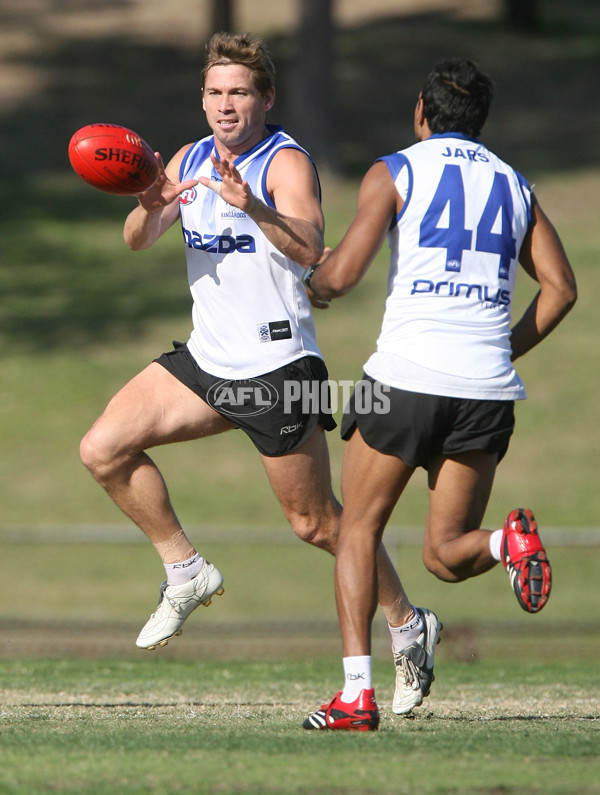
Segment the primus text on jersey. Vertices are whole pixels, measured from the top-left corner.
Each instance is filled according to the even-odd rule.
[[[510,291],[506,289],[497,289],[494,296],[493,289],[487,285],[449,282],[443,281],[436,283],[430,280],[424,279],[418,279],[413,282],[411,291],[411,295],[420,294],[433,294],[441,297],[466,298],[470,298],[472,293],[476,294],[478,299],[482,302],[503,305],[509,305],[511,300]]]

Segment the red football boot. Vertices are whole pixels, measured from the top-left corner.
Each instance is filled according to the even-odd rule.
[[[516,509],[511,512],[505,521],[501,545],[502,562],[509,575],[517,599],[524,610],[531,613],[539,612],[547,602],[550,594],[552,581],[550,563],[537,531],[537,526],[533,513],[527,509]]]
[[[341,691],[337,693],[330,703],[324,705],[303,721],[303,727],[310,730],[314,729],[321,730],[327,729],[336,730],[361,731],[374,731],[378,729],[380,719],[373,688],[362,690],[354,702],[348,703],[341,701]]]

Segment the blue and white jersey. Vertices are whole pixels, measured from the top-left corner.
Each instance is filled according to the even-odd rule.
[[[321,356],[306,291],[300,281],[304,269],[279,251],[265,236],[254,221],[236,207],[229,205],[212,190],[200,184],[180,196],[180,213],[187,260],[189,286],[193,299],[193,329],[187,346],[201,368],[218,377],[244,379],[269,372],[306,355]],[[247,180],[254,195],[270,206],[274,206],[266,187],[268,167],[276,153],[283,148],[303,149],[279,127],[269,127],[270,135],[251,150],[236,158],[234,162],[243,179]],[[180,166],[180,180],[196,179],[201,176],[220,180],[210,160],[210,154],[218,156],[212,135],[192,144]]]
[[[512,365],[510,339],[511,310],[519,252],[531,220],[531,191],[525,179],[479,142],[457,133],[434,135],[402,151],[383,158],[405,203],[388,234],[391,256],[386,307],[376,352],[364,367],[371,376],[398,388],[457,397],[512,399],[525,397],[523,386]]]

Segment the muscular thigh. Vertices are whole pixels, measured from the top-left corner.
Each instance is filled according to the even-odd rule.
[[[396,504],[414,471],[414,467],[409,466],[400,456],[381,452],[368,444],[357,427],[346,443],[342,474],[342,493],[344,508],[344,526],[352,525],[368,529],[381,535]]]
[[[153,362],[130,381],[113,397],[92,430],[97,435],[101,436],[104,444],[119,450],[140,450],[164,444],[191,440],[204,436],[213,435],[235,427],[230,421],[220,415],[205,402],[158,363]]]

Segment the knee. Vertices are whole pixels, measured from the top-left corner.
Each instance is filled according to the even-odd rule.
[[[83,438],[80,443],[80,459],[83,464],[95,477],[101,465],[102,456],[101,451],[95,439],[94,429],[90,429]]]
[[[103,434],[94,426],[83,438],[80,443],[80,460],[98,482],[102,483],[110,478],[110,473],[116,468],[115,457],[110,448]]]
[[[309,514],[294,514],[287,517],[294,532],[302,541],[328,551],[330,554],[335,555],[339,526],[339,520],[337,516],[316,516]]]
[[[454,564],[445,553],[443,545],[438,547],[434,547],[425,545],[423,549],[423,562],[428,571],[442,581],[452,583],[463,581],[465,579],[460,570],[456,568]]]

